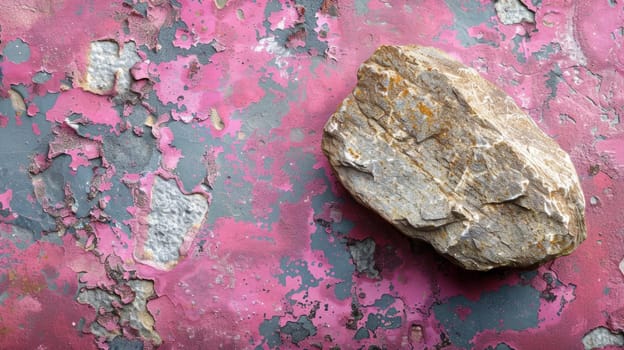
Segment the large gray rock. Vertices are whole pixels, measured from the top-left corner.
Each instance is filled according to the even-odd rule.
[[[340,181],[359,202],[375,211],[406,235],[428,242],[440,253],[466,269],[483,270],[506,266],[517,267],[532,266],[571,252],[586,238],[584,218],[584,199],[575,170],[568,155],[551,139],[502,91],[478,75],[476,71],[463,65],[436,49],[416,46],[382,46],[359,69],[357,87],[343,102],[325,126],[322,147]]]

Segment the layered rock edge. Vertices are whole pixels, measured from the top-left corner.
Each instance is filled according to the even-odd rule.
[[[585,201],[576,172],[568,154],[539,128],[529,116],[516,105],[512,98],[482,77],[475,71],[434,48],[415,46],[382,46],[359,67],[357,87],[341,104],[325,125],[322,143],[322,148],[339,180],[358,202],[373,210],[407,236],[427,242],[449,260],[469,270],[488,270],[500,267],[530,267],[570,253],[587,237],[584,216]]]

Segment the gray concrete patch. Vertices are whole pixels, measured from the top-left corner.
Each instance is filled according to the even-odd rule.
[[[365,240],[355,241],[348,246],[351,257],[355,265],[357,273],[364,274],[370,278],[379,278],[379,271],[376,269],[374,257],[376,244],[374,240],[370,238],[366,238]]]
[[[499,18],[502,23],[507,25],[514,24],[518,24],[523,22],[530,23],[535,23],[535,16],[534,12],[529,9],[519,0],[497,0],[495,3],[495,7],[497,14]]]
[[[86,89],[97,94],[107,94],[113,92],[118,95],[124,95],[128,93],[130,87],[131,79],[129,69],[141,59],[136,52],[136,47],[133,42],[129,42],[120,48],[119,44],[113,41],[104,40],[91,42],[87,71],[86,84]]]
[[[608,328],[604,327],[597,327],[592,330],[583,337],[582,342],[585,350],[590,350],[603,348],[609,346],[624,346],[624,335],[621,333],[615,333],[611,332]]]
[[[208,204],[206,198],[201,195],[184,195],[173,180],[166,181],[156,176],[152,190],[151,211],[147,218],[149,227],[147,239],[144,244],[144,251],[143,258],[160,268],[167,269],[173,267],[178,261],[180,257],[180,249],[185,241],[201,226],[208,211]]]
[[[159,335],[154,329],[154,320],[147,308],[147,301],[155,295],[153,282],[148,280],[134,279],[118,283],[128,286],[132,291],[133,297],[131,301],[125,303],[120,296],[111,291],[100,288],[95,288],[91,289],[83,288],[79,293],[77,297],[77,301],[82,304],[87,304],[93,307],[97,312],[96,321],[91,324],[90,329],[93,334],[110,342],[114,341],[118,334],[103,327],[98,321],[106,322],[109,318],[114,319],[118,317],[118,324],[125,327],[129,327],[136,331],[140,337],[147,340],[158,346],[162,341]]]

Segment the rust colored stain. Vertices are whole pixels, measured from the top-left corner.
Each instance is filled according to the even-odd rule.
[[[431,109],[421,102],[418,103],[418,108],[420,112],[428,117],[432,117],[433,115],[433,113]]]

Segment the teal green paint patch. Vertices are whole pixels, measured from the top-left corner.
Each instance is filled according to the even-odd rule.
[[[520,277],[522,281],[528,282],[532,280],[539,275],[537,270],[532,270],[530,271],[526,271],[520,272],[519,277]]]
[[[252,184],[244,178],[245,174],[242,168],[242,164],[248,161],[243,150],[243,145],[235,142],[232,146],[224,149],[232,149],[232,153],[241,155],[240,163],[225,160],[225,152],[219,153],[215,160],[219,174],[212,184],[212,203],[218,203],[218,205],[213,205],[208,212],[206,223],[212,226],[219,219],[225,217],[232,217],[239,218],[240,221],[255,221],[252,211],[252,202],[248,200],[253,188]],[[233,142],[228,135],[222,140],[224,144]],[[249,161],[248,164],[254,164]]]
[[[366,15],[369,11],[369,9],[368,5],[370,1],[371,0],[355,0],[355,4],[354,2],[356,13],[357,15],[362,16]]]
[[[280,316],[274,316],[270,319],[266,319],[260,324],[259,329],[259,333],[264,337],[263,343],[267,344],[269,348],[274,348],[282,344],[282,343],[279,331],[280,331]],[[258,349],[263,349],[265,348],[261,345],[255,348]]]
[[[562,76],[562,72],[560,68],[556,63],[552,70],[550,70],[546,76],[548,79],[546,80],[546,84],[549,89],[550,89],[551,93],[548,100],[549,100],[557,96],[558,84],[563,80]]]
[[[520,63],[526,63],[526,56],[521,48],[522,48],[522,43],[526,38],[525,36],[521,35],[515,35],[512,39],[513,43],[514,41],[514,46],[512,50],[516,57],[516,60]]]
[[[244,220],[257,221],[252,212],[252,202],[248,200],[253,187],[252,183],[244,179],[245,173],[244,168],[253,173],[258,173],[255,161],[250,159],[248,152],[244,150],[245,143],[237,141],[226,135],[222,138],[214,138],[203,128],[192,128],[182,123],[170,123],[170,128],[174,134],[174,146],[182,151],[184,156],[177,165],[176,172],[186,188],[194,185],[201,176],[206,174],[206,168],[198,169],[197,165],[206,150],[203,145],[209,144],[213,148],[221,147],[238,155],[239,164],[224,159],[225,152],[218,155],[216,161],[221,176],[217,176],[212,187],[213,203],[221,203],[212,207],[208,215],[207,223],[213,223],[218,217],[237,217]],[[231,119],[244,121],[240,130],[246,134],[268,139],[272,129],[278,127],[290,109],[289,102],[298,99],[294,92],[298,90],[296,82],[290,82],[286,89],[269,77],[264,77],[257,84],[266,92],[262,99],[243,110],[234,112]],[[264,228],[269,228],[280,219],[280,202],[295,202],[305,190],[305,186],[296,186],[314,177],[316,173],[309,173],[314,163],[313,154],[304,155],[300,149],[290,149],[287,154],[293,165],[285,167],[285,171],[300,174],[302,178],[293,180],[293,191],[284,192],[280,199],[271,204],[272,210],[267,218],[260,221]],[[266,157],[261,166],[268,171],[276,160]],[[259,181],[272,181],[272,173],[265,170],[266,176],[258,176]],[[200,142],[200,137],[204,137],[205,141]],[[285,98],[277,96],[283,94]]]
[[[323,170],[315,170],[314,165],[316,161],[315,155],[309,153],[305,153],[301,147],[292,147],[286,152],[285,157],[286,160],[281,168],[289,177],[292,184],[292,190],[283,193],[278,202],[288,202],[295,203],[300,200],[306,192],[305,185],[307,183],[311,180],[323,175]],[[277,203],[274,208],[279,214],[279,207]]]
[[[379,308],[380,309],[386,309],[395,302],[395,298],[388,294],[383,294],[380,299],[376,300],[373,305]]]
[[[148,5],[146,2],[142,2],[135,0],[124,0],[124,3],[131,6],[135,11],[143,17],[147,17],[147,13]]]
[[[77,171],[71,170],[71,166],[72,159],[70,155],[63,154],[54,158],[49,168],[38,176],[45,185],[45,201],[51,206],[62,206],[66,197],[65,189],[69,186],[74,202],[72,208],[77,218],[83,218],[88,216],[91,208],[97,205],[98,198],[89,198],[90,186],[90,182],[93,175],[93,171],[91,167],[78,166]],[[89,162],[91,164],[100,165],[98,159]]]
[[[3,55],[11,62],[18,64],[23,63],[29,60],[31,53],[29,45],[21,39],[15,39],[17,40],[10,41],[5,47],[3,51]]]
[[[395,313],[390,313],[384,314],[376,313],[368,314],[366,324],[366,328],[374,332],[377,328],[392,329],[400,328],[402,324],[402,320],[400,316],[396,316],[390,315]]]
[[[102,193],[103,195],[110,196],[110,201],[104,211],[115,220],[117,224],[116,227],[123,231],[127,236],[129,238],[133,237],[128,225],[122,223],[132,218],[131,214],[125,209],[134,205],[134,201],[129,188],[122,180],[122,176],[119,174],[115,174],[110,181],[112,185],[111,189]],[[104,171],[100,169],[95,173],[103,176]]]
[[[351,290],[353,286],[353,275],[355,271],[355,267],[351,259],[351,255],[347,245],[348,241],[345,235],[350,232],[354,225],[352,222],[343,219],[340,223],[329,222],[317,217],[323,212],[323,205],[326,203],[335,203],[340,201],[330,190],[331,186],[329,180],[322,172],[318,176],[324,180],[327,185],[327,190],[323,193],[317,196],[312,199],[312,205],[315,215],[315,223],[317,228],[311,236],[311,250],[322,251],[325,258],[332,267],[326,269],[326,275],[342,281],[334,285],[334,293],[337,299],[341,300],[345,300],[351,296]]]
[[[180,122],[172,122],[168,124],[171,131],[174,135],[174,139],[172,145],[182,153],[183,157],[179,159],[174,172],[180,179],[186,192],[192,192],[195,187],[203,182],[207,175],[207,168],[203,164],[204,155],[208,152],[210,147],[220,145],[218,139],[206,137],[209,133],[209,130],[199,124],[194,127]],[[201,140],[205,137],[208,142]],[[210,146],[206,143],[212,143]]]
[[[140,48],[150,61],[157,63],[175,61],[180,56],[188,56],[195,55],[199,63],[203,65],[210,63],[210,58],[217,52],[213,45],[214,41],[210,43],[197,43],[187,49],[174,46],[175,36],[177,30],[179,29],[190,30],[184,21],[177,21],[168,26],[164,26],[160,28],[158,39],[161,48],[157,51],[153,50],[146,45],[142,45]]]
[[[317,329],[310,320],[307,316],[300,316],[296,322],[288,321],[280,330],[282,334],[290,335],[292,343],[297,344],[302,341],[309,337],[317,334]]]
[[[386,315],[393,316],[394,316],[400,313],[400,311],[393,307],[392,307],[390,308],[389,308],[386,314]]]
[[[362,327],[360,328],[359,328],[354,337],[355,340],[367,339],[371,337],[370,336],[369,332],[366,328]]]
[[[10,189],[15,193],[34,193],[31,175],[28,170],[31,164],[31,157],[35,154],[48,154],[48,143],[52,137],[51,123],[44,118],[21,118],[19,124],[17,118],[9,118],[8,123],[5,128],[0,128],[0,180],[0,194]],[[51,232],[57,227],[53,218],[45,212],[39,202],[32,202],[25,195],[13,196],[11,203],[12,211],[20,215],[14,220],[12,224],[33,232],[33,240],[41,239],[41,231]],[[15,115],[15,111],[9,98],[0,98],[0,114],[11,116]],[[46,101],[52,103],[56,100],[56,95],[49,95]],[[35,123],[40,131],[40,135],[35,135],[32,130]],[[23,90],[22,85],[16,85],[12,87],[18,91]],[[25,91],[19,93],[24,97]]]
[[[549,43],[551,44],[544,45],[541,47],[539,51],[533,53],[532,56],[536,59],[541,61],[548,60],[554,55],[557,53],[561,52],[561,46],[557,43]]]
[[[264,18],[265,18],[263,22],[264,26],[267,30],[268,31],[270,30],[271,22],[270,24],[269,19],[272,13],[282,10],[282,5],[280,1],[276,0],[272,0],[268,1],[264,10]]]
[[[290,112],[290,103],[300,100],[299,89],[299,82],[289,79],[287,87],[283,87],[273,79],[271,74],[258,80],[258,86],[264,91],[264,95],[260,101],[253,103],[242,111],[233,113],[232,119],[236,119],[244,121],[240,130],[249,135],[256,134],[262,136],[270,134],[270,131],[280,126],[284,117]]]
[[[48,290],[55,291],[59,288],[58,287],[56,283],[56,281],[60,275],[59,272],[53,269],[47,268],[45,268],[41,270],[41,272],[45,279],[48,289]]]
[[[32,82],[36,84],[42,84],[51,79],[53,75],[45,71],[40,71],[34,74],[32,78]]]
[[[483,293],[477,301],[470,300],[463,296],[452,297],[442,304],[433,305],[433,310],[437,319],[446,331],[453,345],[459,348],[466,349],[470,348],[472,339],[476,334],[485,330],[494,330],[498,331],[511,330],[519,331],[537,327],[540,302],[540,292],[529,285],[517,285],[513,286],[504,286],[496,291]],[[471,310],[469,314],[462,319],[455,311],[461,308]]]
[[[74,328],[77,330],[83,330],[85,326],[86,322],[85,318],[80,318],[76,324]]]
[[[283,273],[276,276],[281,284],[285,286],[287,277],[300,277],[301,285],[296,289],[291,290],[286,294],[286,298],[290,301],[291,305],[296,303],[296,301],[291,299],[293,295],[308,289],[311,287],[317,287],[322,279],[322,278],[317,279],[310,272],[307,261],[301,260],[291,260],[287,257],[283,257],[280,263]]]
[[[458,41],[465,47],[467,47],[482,43],[494,46],[496,46],[496,43],[485,41],[481,38],[471,37],[468,28],[480,25],[485,23],[489,27],[493,27],[494,23],[491,19],[496,16],[495,10],[493,2],[483,2],[476,0],[445,0],[446,5],[453,14],[454,21],[452,29],[456,31]]]
[[[69,295],[72,289],[70,284],[66,281],[63,283],[62,294],[65,295]]]
[[[39,111],[37,114],[37,116],[41,115],[43,117],[55,104],[60,94],[58,93],[49,93],[40,96],[36,95],[32,97],[32,102],[38,107]]]
[[[345,300],[351,296],[351,289],[353,285],[352,276],[355,271],[355,267],[351,260],[351,256],[347,247],[347,240],[345,237],[338,235],[334,231],[327,233],[324,226],[324,222],[319,223],[317,220],[317,230],[311,235],[311,246],[312,250],[322,251],[324,256],[332,267],[326,270],[326,274],[331,277],[342,280],[334,286],[334,292],[336,297],[340,300]]]

